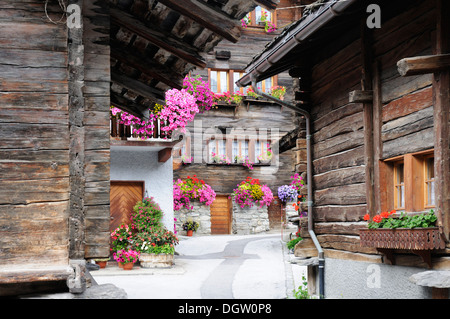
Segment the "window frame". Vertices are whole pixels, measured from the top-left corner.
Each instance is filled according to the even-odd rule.
[[[401,155],[380,161],[380,207],[381,211],[389,211],[393,209],[406,212],[421,212],[436,207],[427,203],[428,193],[426,186],[426,161],[430,158],[434,158],[434,149]],[[403,175],[404,181],[404,207],[398,206],[397,189],[396,179],[397,177],[396,167],[402,162],[404,169]]]

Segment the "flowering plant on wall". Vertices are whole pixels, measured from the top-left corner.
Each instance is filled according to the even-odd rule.
[[[254,179],[248,176],[247,179],[238,184],[236,189],[233,190],[232,197],[236,203],[242,208],[247,207],[252,207],[256,204],[263,208],[264,205],[269,206],[273,199],[273,195],[271,189],[266,185],[261,185],[258,179]]]
[[[262,154],[257,156],[258,161],[262,163],[265,163],[270,162],[271,158],[272,160],[273,153],[271,149],[270,148],[270,143],[267,143],[267,150],[262,153]]]
[[[228,92],[218,93],[214,93],[214,101],[217,102],[222,101],[227,103],[228,104],[240,104],[243,100],[243,94],[240,92],[235,92],[231,93],[227,91]]]
[[[185,128],[187,124],[193,120],[195,116],[199,111],[197,101],[194,96],[189,93],[186,89],[179,90],[173,89],[165,92],[166,105],[160,112],[160,118],[166,122],[167,126],[162,127],[161,130],[166,131],[173,131],[180,128],[181,132],[185,132],[187,130]]]
[[[271,88],[271,92],[270,94],[274,97],[279,99],[283,99],[286,92],[286,88],[283,86],[274,86]]]
[[[191,200],[197,200],[201,203],[208,206],[212,204],[215,199],[216,194],[210,185],[206,184],[203,180],[198,179],[196,175],[193,175],[193,177],[187,176],[187,179],[183,180],[179,179],[176,181],[174,181],[174,209],[175,211],[179,210],[184,207],[192,209]]]
[[[297,190],[292,186],[290,185],[283,185],[278,188],[278,196],[280,200],[286,203],[287,202],[291,202],[296,201],[298,194]]]
[[[294,174],[294,175],[289,178],[291,178],[291,182],[290,185],[295,189],[298,191],[300,190],[303,185],[304,187],[304,182],[302,177],[297,173]]]
[[[216,152],[211,152],[211,160],[213,163],[226,164],[230,164],[231,162],[227,156],[225,155],[221,155],[214,153]]]
[[[200,112],[202,112],[205,110],[209,110],[216,104],[214,99],[215,95],[210,89],[208,83],[202,80],[202,78],[198,75],[192,77],[186,76],[183,81],[183,88],[185,88],[187,92],[194,96]]]
[[[153,109],[149,109],[149,116],[148,120],[143,120],[120,109],[111,106],[111,117],[118,117],[120,123],[128,126],[133,125],[133,133],[140,135],[142,139],[151,138],[154,132],[154,121],[161,120],[167,122],[161,128],[161,130],[169,133],[179,128],[184,133],[186,125],[194,119],[195,115],[201,111],[208,110],[215,105],[214,98],[214,94],[209,88],[208,84],[202,80],[200,76],[191,77],[186,75],[183,82],[183,88],[180,90],[176,89],[172,89],[165,92],[165,105],[156,104]]]

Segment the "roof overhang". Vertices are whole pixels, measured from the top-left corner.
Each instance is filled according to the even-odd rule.
[[[312,35],[336,18],[341,15],[357,2],[362,2],[359,0],[348,0],[344,1],[332,0],[322,4],[318,10],[301,19],[290,26],[286,27],[282,34],[269,44],[263,52],[256,56],[253,60],[247,67],[246,72],[247,74],[237,81],[236,84],[241,87],[250,85],[253,79],[258,82],[287,70],[293,66],[293,62],[285,59],[294,49],[303,44],[308,45]]]

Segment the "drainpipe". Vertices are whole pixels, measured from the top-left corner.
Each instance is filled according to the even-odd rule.
[[[257,87],[255,76],[252,75],[251,81],[251,85],[255,93],[275,102],[276,103],[286,107],[302,115],[306,118],[306,131],[307,153],[307,185],[308,197],[307,201],[308,209],[308,231],[318,252],[319,268],[319,295],[321,299],[324,298],[324,264],[325,262],[323,249],[322,248],[313,229],[312,203],[312,156],[311,139],[310,116],[309,112],[296,106],[290,104],[272,96],[260,91]]]

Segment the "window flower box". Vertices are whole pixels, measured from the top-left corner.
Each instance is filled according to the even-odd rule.
[[[431,260],[431,250],[445,249],[445,239],[440,229],[435,224],[437,219],[433,211],[427,214],[423,214],[414,216],[402,215],[398,218],[393,217],[396,211],[388,212],[373,217],[373,221],[368,223],[368,229],[360,230],[360,243],[362,247],[369,247],[376,248],[379,252],[383,253],[392,264],[395,264],[394,250],[409,250],[413,253],[420,256],[427,265],[432,269]],[[368,221],[371,218],[367,215],[363,218]]]

